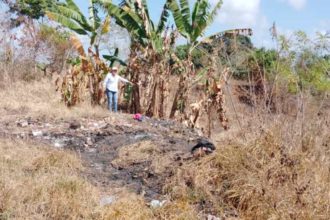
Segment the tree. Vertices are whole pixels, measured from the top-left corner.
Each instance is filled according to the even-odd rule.
[[[58,1],[59,0],[6,0],[0,0],[3,2],[9,7],[9,11],[13,13],[15,13],[16,17],[12,18],[14,25],[14,26],[18,26],[22,24],[25,20],[24,18],[32,19],[36,19],[37,20],[45,16],[46,11],[53,7]]]
[[[165,100],[167,95],[169,79],[171,69],[169,61],[172,53],[172,48],[175,44],[175,33],[166,28],[166,24],[169,16],[168,7],[167,3],[164,4],[159,23],[156,26],[150,17],[148,5],[146,0],[124,0],[119,5],[111,4],[103,4],[109,15],[115,19],[117,24],[126,29],[130,34],[132,43],[131,47],[131,51],[126,74],[130,76],[133,82],[138,83],[132,88],[130,107],[131,112],[143,112],[149,116],[164,117],[165,115],[166,104]]]
[[[199,37],[203,36],[206,29],[213,21],[219,10],[222,5],[222,1],[219,0],[211,10],[211,3],[207,0],[197,0],[193,7],[192,13],[190,9],[189,1],[185,0],[168,0],[167,3],[170,10],[172,14],[178,31],[181,35],[187,39],[189,48],[188,53],[188,57],[183,66],[185,67],[184,74],[181,74],[179,83],[179,87],[175,94],[174,99],[171,110],[170,118],[173,118],[178,109],[179,109],[182,114],[184,113],[187,100],[187,95],[184,94],[188,92],[189,83],[192,83],[192,77],[197,74],[193,64],[191,54],[194,49],[199,44],[198,39]]]
[[[203,36],[205,31],[213,22],[218,12],[222,5],[222,0],[217,1],[217,2],[211,10],[211,3],[207,0],[197,0],[193,7],[192,13],[190,9],[189,1],[185,0],[173,0],[168,0],[168,6],[172,14],[177,28],[180,34],[188,40],[188,44],[192,46],[196,44],[199,37]]]
[[[131,36],[133,42],[137,43],[145,47],[152,47],[153,50],[157,52],[162,52],[163,48],[164,41],[163,33],[165,30],[167,21],[169,16],[168,7],[167,3],[164,4],[162,13],[161,14],[159,22],[156,26],[150,17],[149,12],[148,5],[146,0],[124,0],[118,5],[111,3],[103,3],[104,8],[106,9],[108,13],[111,17],[115,18],[117,24],[122,27],[128,30]]]
[[[105,4],[111,1],[103,1],[89,0],[89,17],[87,19],[73,0],[67,0],[64,2],[59,2],[47,11],[46,14],[50,19],[57,22],[78,34],[87,36],[89,39],[89,44],[88,51],[85,51],[83,46],[78,37],[73,35],[71,38],[71,42],[78,52],[82,61],[73,69],[71,74],[72,80],[63,80],[62,89],[63,98],[69,106],[74,105],[79,102],[80,98],[81,88],[80,84],[87,84],[90,92],[92,105],[99,104],[102,96],[100,85],[100,83],[104,77],[104,75],[107,70],[105,63],[100,59],[99,46],[101,36],[109,32],[110,26],[110,17],[108,16],[102,20],[99,15],[99,10],[101,2]],[[87,78],[88,82],[84,82]]]
[[[67,60],[73,55],[72,47],[70,42],[70,38],[71,32],[52,27],[46,24],[41,24],[37,35],[37,39],[42,45],[38,56],[42,60],[38,60],[38,67],[45,72],[44,74],[57,72],[58,73],[62,73],[62,71],[66,69]]]

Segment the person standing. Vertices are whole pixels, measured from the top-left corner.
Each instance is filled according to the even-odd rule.
[[[117,67],[113,67],[110,72],[111,73],[108,73],[103,83],[103,87],[105,90],[107,96],[108,102],[108,107],[109,111],[112,111],[117,112],[118,110],[118,85],[119,81],[123,82],[124,83],[128,83],[132,85],[133,83],[126,79],[118,75],[118,69]],[[112,107],[113,104],[113,109]]]

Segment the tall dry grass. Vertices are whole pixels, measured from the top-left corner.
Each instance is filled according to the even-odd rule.
[[[219,216],[235,217],[241,219],[330,219],[330,128],[329,111],[315,117],[305,115],[304,120],[299,116],[298,118],[285,115],[264,116],[260,115],[258,120],[251,117],[242,123],[242,129],[222,139],[215,154],[197,161],[191,161],[178,171],[174,178],[169,181],[165,191],[170,194],[173,199],[182,199],[188,201],[200,210],[213,213]],[[255,122],[264,121],[262,125]]]
[[[74,155],[67,152],[51,150],[44,146],[39,146],[34,143],[24,143],[20,141],[4,140],[0,140],[0,203],[0,219],[73,219],[92,218],[95,208],[98,204],[98,194],[97,190],[79,176],[79,172],[83,169],[79,159]]]
[[[22,80],[6,84],[0,91],[0,114],[7,117],[11,116],[40,117],[51,119],[57,119],[61,118],[66,119],[95,118],[107,117],[109,114],[105,106],[91,106],[87,101],[79,106],[71,108],[67,108],[61,100],[60,94],[56,92],[54,80],[43,78],[39,80],[27,82]]]

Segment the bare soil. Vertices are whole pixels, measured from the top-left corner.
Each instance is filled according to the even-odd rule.
[[[133,120],[132,115],[124,114],[113,114],[108,117],[100,119],[82,119],[81,121],[67,120],[53,120],[41,118],[24,118],[0,119],[0,136],[5,137],[27,139],[34,141],[41,142],[52,147],[76,152],[83,161],[85,168],[82,174],[92,183],[106,192],[112,192],[123,187],[138,194],[142,194],[147,200],[156,199],[160,199],[164,196],[163,187],[167,179],[173,175],[175,170],[188,160],[193,160],[190,152],[191,148],[196,144],[199,137],[194,131],[180,124],[170,121],[166,121],[146,118],[141,122]]]

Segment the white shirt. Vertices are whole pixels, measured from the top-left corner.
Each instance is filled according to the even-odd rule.
[[[103,83],[103,86],[108,90],[114,92],[118,92],[118,82],[121,81],[125,83],[126,83],[130,82],[124,78],[121,77],[117,74],[114,75],[110,73],[108,73]]]

